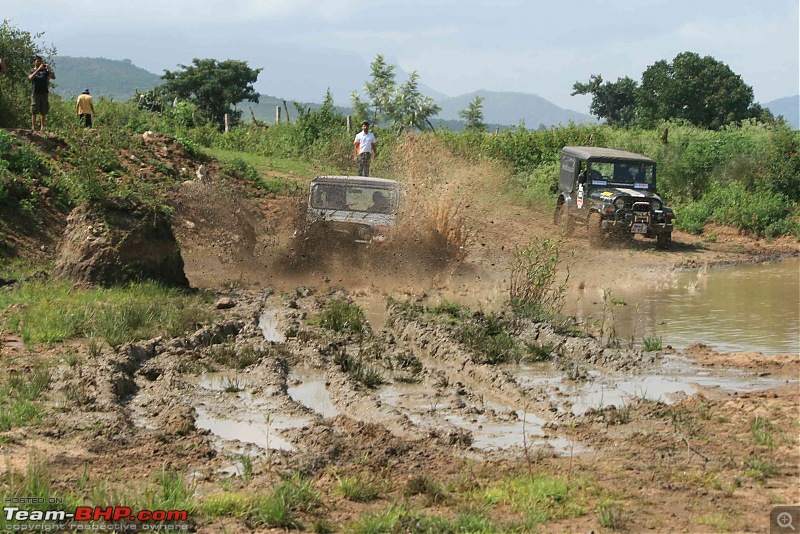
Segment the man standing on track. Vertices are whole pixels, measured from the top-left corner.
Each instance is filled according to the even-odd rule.
[[[373,155],[377,156],[377,141],[374,135],[369,132],[369,122],[365,121],[362,124],[362,131],[357,134],[354,141],[355,155],[358,166],[358,176],[369,176],[371,159]]]

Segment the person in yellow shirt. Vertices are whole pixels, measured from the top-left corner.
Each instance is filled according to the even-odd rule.
[[[92,128],[92,118],[94,114],[93,101],[88,88],[86,88],[78,98],[76,106],[76,112],[83,127]]]

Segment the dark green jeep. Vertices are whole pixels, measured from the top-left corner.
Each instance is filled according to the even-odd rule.
[[[642,155],[615,149],[592,147],[564,147],[561,154],[559,193],[553,221],[562,226],[567,234],[571,234],[576,223],[587,226],[589,239],[592,245],[601,246],[614,236],[631,237],[637,233],[649,238],[656,238],[658,247],[669,248],[675,220],[674,210],[665,206],[656,190],[656,166],[654,161]]]

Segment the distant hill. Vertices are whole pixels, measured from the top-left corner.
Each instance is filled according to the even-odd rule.
[[[796,96],[785,97],[765,103],[763,106],[769,109],[775,116],[782,115],[789,123],[794,130],[800,129],[800,95],[794,95]]]
[[[511,92],[498,92],[482,90],[436,101],[442,109],[437,118],[443,120],[459,120],[459,112],[468,108],[469,104],[477,96],[484,98],[483,105],[484,120],[488,123],[511,125],[516,125],[523,119],[527,129],[538,129],[542,124],[546,127],[559,124],[567,124],[571,121],[580,124],[598,120],[589,115],[562,108],[539,96],[534,94]]]
[[[117,101],[127,100],[134,95],[137,88],[140,92],[153,88],[161,83],[160,76],[136,66],[129,59],[113,60],[102,58],[55,56],[51,62],[57,77],[54,83],[54,92],[65,98],[72,98],[81,93],[84,88],[89,88],[92,95],[96,99],[102,96]]]

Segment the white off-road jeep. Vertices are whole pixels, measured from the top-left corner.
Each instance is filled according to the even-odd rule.
[[[306,236],[315,236],[319,238],[334,238],[340,241],[361,244],[379,243],[385,241],[387,232],[396,222],[401,193],[401,184],[393,180],[369,177],[335,176],[320,176],[311,181],[309,199],[306,214]]]

